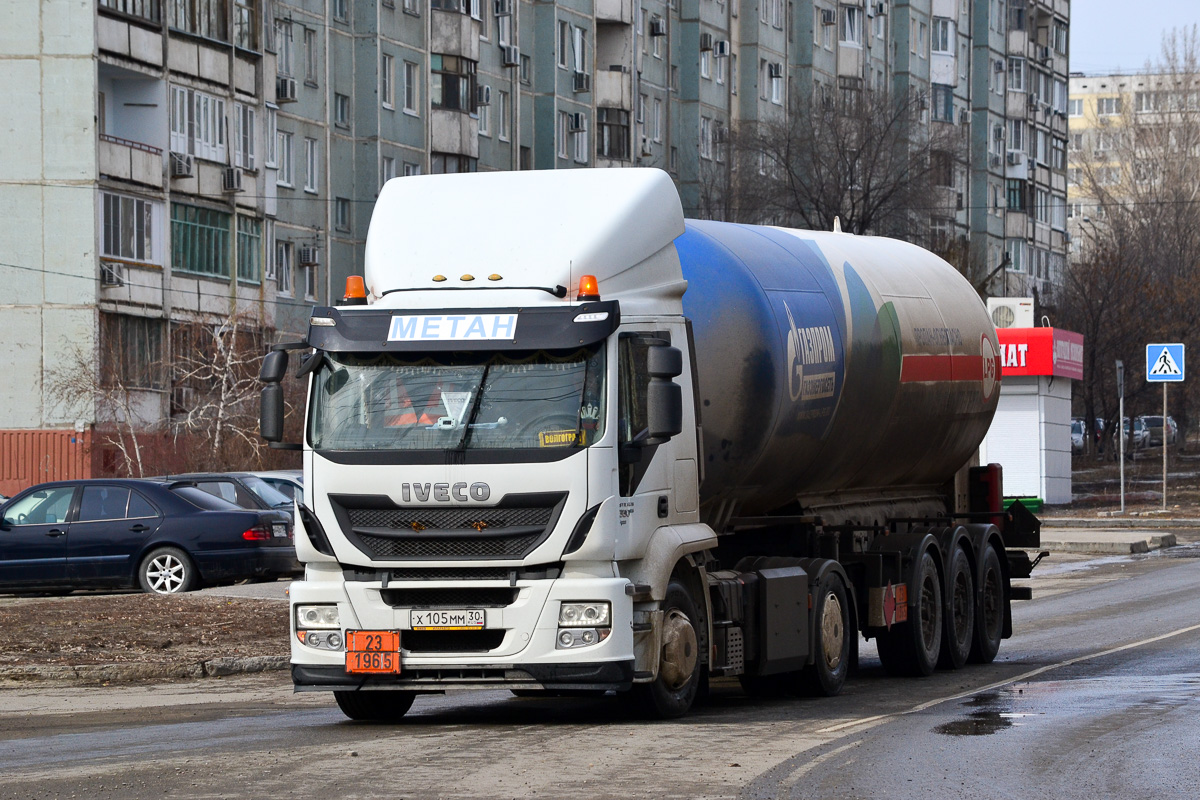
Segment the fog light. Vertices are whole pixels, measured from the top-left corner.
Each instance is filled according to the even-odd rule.
[[[306,644],[313,647],[319,647],[321,639],[320,635],[315,632],[307,632]]]
[[[595,643],[597,639],[596,633],[594,630],[586,629],[580,632],[580,638],[584,645],[589,645]]]
[[[342,640],[339,633],[330,633],[326,640],[330,649],[340,649],[342,645]]]
[[[574,639],[573,632],[566,630],[560,632],[558,639],[560,647],[567,648],[572,646]]]

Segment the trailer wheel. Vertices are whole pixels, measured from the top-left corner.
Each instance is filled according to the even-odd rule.
[[[691,594],[683,583],[673,579],[668,586],[664,603],[663,632],[658,674],[652,682],[634,685],[630,693],[636,709],[660,719],[680,717],[689,710],[696,696],[701,672],[698,626],[700,617]]]
[[[879,636],[877,643],[880,658],[885,670],[894,675],[927,676],[934,672],[941,650],[943,605],[940,579],[934,554],[927,550],[916,560],[909,600],[908,621],[893,627],[891,631]]]
[[[385,690],[383,691],[334,691],[335,700],[342,712],[349,718],[356,721],[386,722],[400,720],[411,707],[415,699],[415,692]]]
[[[974,633],[969,659],[973,663],[990,663],[995,659],[1003,636],[1005,595],[1003,575],[999,557],[994,547],[989,544],[985,549],[980,576],[979,596],[976,603]]]
[[[813,639],[813,664],[806,666],[802,672],[802,684],[805,694],[816,696],[837,696],[844,686],[850,662],[850,622],[846,591],[840,579],[830,573],[821,581],[814,599],[814,619],[816,628]]]
[[[975,590],[970,561],[965,550],[955,546],[946,565],[948,590],[944,610],[945,625],[938,666],[944,669],[959,669],[965,664],[972,648],[975,625]]]

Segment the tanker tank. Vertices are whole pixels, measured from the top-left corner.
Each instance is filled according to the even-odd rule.
[[[693,324],[703,431],[701,504],[710,517],[747,516],[789,509],[846,511],[846,518],[863,520],[895,513],[945,513],[944,487],[975,452],[990,425],[999,397],[998,341],[985,308],[970,284],[947,262],[916,246],[885,238],[689,220],[675,243],[688,286],[683,298],[683,311]]]

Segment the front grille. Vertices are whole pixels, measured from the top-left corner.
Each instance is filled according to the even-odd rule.
[[[470,653],[487,652],[498,648],[502,644],[506,631],[501,629],[492,629],[477,631],[404,631],[401,637],[401,646],[403,650],[412,653]]]
[[[496,506],[398,506],[385,496],[332,495],[330,501],[348,539],[374,560],[519,560],[529,554],[549,535],[566,501],[567,493],[507,494]]]
[[[509,570],[502,567],[497,568],[459,568],[395,569],[389,570],[391,580],[401,581],[420,580],[509,580]]]
[[[516,600],[518,589],[505,587],[455,587],[434,589],[411,588],[382,590],[381,595],[384,602],[393,608],[499,608],[509,606]]]

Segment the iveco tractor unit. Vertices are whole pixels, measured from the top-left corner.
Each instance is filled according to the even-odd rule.
[[[678,194],[666,173],[645,168],[416,176],[388,181],[377,200],[366,243],[364,276],[353,277],[342,305],[314,308],[305,341],[277,345],[263,362],[263,437],[303,450],[304,491],[297,499],[297,553],[306,571],[291,587],[291,670],[298,691],[332,691],[343,712],[355,719],[399,718],[419,694],[478,688],[550,693],[615,692],[661,718],[683,714],[710,679],[737,677],[748,692],[837,694],[857,658],[860,636],[873,640],[888,672],[915,675],[992,659],[1011,628],[1012,577],[1028,577],[1040,524],[1018,504],[1003,511],[999,466],[971,466],[999,399],[997,335],[974,289],[945,261],[914,245],[883,238],[684,219]],[[283,443],[282,380],[308,384],[303,443]]]

